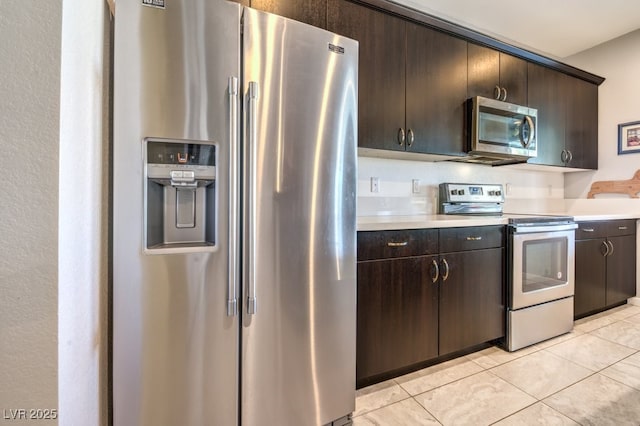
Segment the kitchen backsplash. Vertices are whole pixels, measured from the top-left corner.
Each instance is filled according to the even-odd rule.
[[[430,162],[364,157],[358,157],[358,197],[357,216],[395,215],[416,215],[437,213],[438,203],[438,185],[443,182],[478,183],[498,183],[503,185],[505,192],[505,206],[511,202],[529,202],[533,204],[564,199],[564,174],[560,172],[524,170],[519,166],[504,166],[498,167],[450,162]]]

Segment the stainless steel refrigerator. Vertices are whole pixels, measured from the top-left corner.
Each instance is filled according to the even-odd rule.
[[[123,0],[117,2],[114,50],[113,217],[113,417],[115,425],[304,425],[341,424],[354,409],[356,309],[355,226],[357,110],[357,42],[316,28],[220,0]]]

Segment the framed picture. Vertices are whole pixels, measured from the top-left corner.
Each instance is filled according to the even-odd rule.
[[[640,152],[640,120],[635,122],[624,123],[618,125],[618,155],[623,154],[636,153]]]

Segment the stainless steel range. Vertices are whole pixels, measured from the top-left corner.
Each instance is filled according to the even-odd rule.
[[[575,230],[577,226],[571,217],[549,217],[531,217],[509,218],[508,233],[508,277],[510,281],[508,288],[507,331],[506,347],[510,352],[570,331],[573,327],[574,307]]]
[[[573,327],[575,248],[575,230],[578,226],[570,216],[508,215],[507,268],[507,333],[505,345],[510,352],[570,331]],[[502,215],[504,198],[501,184],[476,184],[442,183],[440,187],[440,214],[489,215]]]

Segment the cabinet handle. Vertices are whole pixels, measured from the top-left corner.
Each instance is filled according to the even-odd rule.
[[[478,241],[482,240],[482,236],[469,236],[465,238],[467,239],[465,240],[470,241]]]
[[[406,241],[402,241],[404,242],[389,242],[387,243],[388,247],[404,247],[408,245],[408,242]]]
[[[450,270],[448,262],[444,258],[440,261],[443,263],[445,271],[442,277],[443,282],[447,280],[449,275]]]
[[[614,246],[612,242],[610,241],[606,241],[608,245],[610,248],[610,250],[607,255],[610,256],[614,254]]]
[[[404,145],[405,139],[405,132],[403,128],[399,128],[398,130],[397,139],[398,139],[398,143],[400,146]]]
[[[583,228],[582,231],[587,232],[594,232],[594,228]]]
[[[408,140],[407,144],[410,148],[411,147],[414,141],[415,137],[414,138],[414,133],[412,129],[408,129]]]
[[[606,240],[601,243],[604,245],[605,249],[605,254],[604,252],[603,256],[606,257],[610,254],[610,250],[609,245],[608,245]]]
[[[494,89],[494,97],[496,100],[500,100],[501,94],[501,89],[497,84]]]
[[[502,90],[503,94],[501,98],[502,101],[506,101],[507,97],[507,89],[503,87]]]
[[[570,163],[572,160],[573,156],[571,151],[567,150],[563,150],[561,156],[561,161],[566,164]]]
[[[436,283],[439,277],[439,267],[437,262],[435,261],[437,260],[432,260],[432,265],[435,272],[432,276],[431,279],[432,279],[432,283]]]
[[[618,230],[626,230],[629,228],[626,226],[618,226]]]

